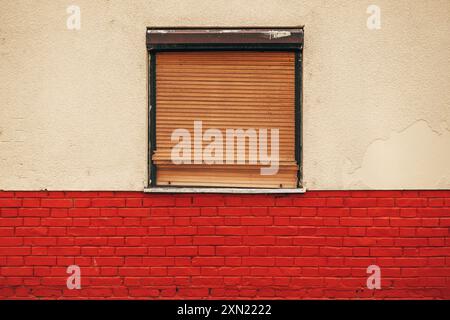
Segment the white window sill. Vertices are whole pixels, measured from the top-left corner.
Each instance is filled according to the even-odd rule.
[[[216,188],[176,187],[155,187],[153,188],[145,188],[144,191],[146,193],[209,193],[244,194],[297,194],[306,192],[305,188],[278,189],[266,188],[268,189],[256,188]]]

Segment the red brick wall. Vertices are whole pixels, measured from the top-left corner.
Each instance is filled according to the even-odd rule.
[[[450,191],[317,191],[299,195],[156,195],[133,192],[0,192],[0,298],[6,298],[185,298],[450,298]],[[81,290],[69,290],[66,286],[66,268],[73,264],[81,266]],[[382,290],[368,290],[366,268],[373,263],[381,268]]]

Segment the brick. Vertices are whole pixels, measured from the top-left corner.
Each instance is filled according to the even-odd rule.
[[[292,206],[293,204],[293,198],[290,196],[280,196],[275,198],[275,205],[276,207],[283,206]]]
[[[432,247],[432,248],[419,248],[420,256],[439,256],[446,257],[450,256],[450,248],[446,247],[437,248]]]
[[[21,199],[7,198],[0,198],[0,208],[13,207],[19,207],[23,204],[22,203]]]
[[[174,264],[174,257],[144,257],[143,260],[144,265],[149,265],[153,267],[162,266],[173,266]]]
[[[222,245],[225,243],[225,239],[224,236],[197,236],[199,237],[194,237],[193,242],[194,245]]]
[[[276,226],[270,227],[270,226],[265,228],[265,233],[268,235],[294,235],[298,234],[298,229],[297,227],[285,226]]]
[[[202,246],[198,247],[198,255],[203,256],[212,256],[216,255],[216,250],[214,246]]]
[[[216,249],[216,255],[225,256],[239,256],[248,255],[249,253],[249,247],[243,246],[217,246]]]
[[[21,218],[6,218],[2,217],[1,219],[0,217],[0,227],[17,226],[19,226],[23,225],[23,219]]]
[[[185,227],[180,227],[170,226],[165,228],[165,233],[168,235],[192,235],[196,234],[196,227],[187,226]]]
[[[106,208],[102,207],[101,209],[100,207],[100,216],[103,217],[113,217],[117,216],[118,209],[116,208]]]
[[[220,266],[224,265],[224,258],[222,257],[194,257],[192,260],[192,265],[195,266]]]
[[[332,208],[325,207],[321,208],[318,208],[318,213],[317,211],[318,216],[329,217],[329,216],[340,217],[348,216],[350,211],[348,208]]]
[[[445,246],[445,238],[429,238],[428,241],[429,246],[436,246],[441,247]]]
[[[370,218],[355,218],[353,217],[349,218],[345,218],[345,217],[340,219],[340,224],[344,226],[372,226],[373,224],[373,220]]]
[[[124,219],[121,217],[109,217],[105,218],[103,217],[101,218],[81,218],[83,219],[78,218],[74,218],[73,220],[75,226],[75,221],[88,221],[88,225],[93,226],[107,227],[108,226],[112,227],[113,226],[123,226],[124,224]]]
[[[72,199],[55,199],[45,198],[41,200],[41,205],[42,207],[59,208],[69,208],[73,206],[73,202]]]
[[[99,230],[98,228],[94,228],[76,227],[68,227],[67,230],[67,235],[78,236],[95,236],[99,235]]]
[[[419,194],[422,197],[427,197],[431,198],[435,197],[450,198],[450,191],[448,190],[423,190],[425,191],[420,191]]]
[[[264,216],[268,215],[268,208],[266,207],[250,207],[250,215],[259,216]]]
[[[265,207],[274,206],[275,204],[275,199],[273,196],[265,195],[264,196],[258,195],[245,195],[247,196],[242,196],[241,200],[242,206],[259,207]]]
[[[25,276],[32,276],[33,274],[33,268],[31,267],[1,267],[0,270],[0,274],[3,276],[11,277],[12,276],[22,277]]]
[[[68,215],[72,217],[96,217],[100,216],[100,209],[98,208],[72,208],[68,210]]]
[[[373,218],[373,226],[376,227],[382,227],[389,226],[390,224],[390,218],[386,218],[382,217],[378,218],[374,217],[376,218]]]
[[[49,234],[49,228],[47,227],[16,227],[15,231],[15,235],[18,236],[45,236]]]
[[[116,235],[121,236],[130,236],[145,235],[149,234],[149,229],[144,227],[118,227],[114,230],[116,230]]]
[[[326,206],[327,199],[325,198],[308,198],[298,197],[300,198],[295,198],[293,201],[294,206],[305,207],[319,207]]]
[[[375,198],[346,198],[344,202],[346,206],[351,207],[376,207],[377,205],[377,199]]]
[[[273,223],[274,225],[278,225],[282,226],[282,225],[286,226],[291,225],[291,218],[289,217],[285,217],[275,216],[277,217],[273,217]]]
[[[124,262],[124,258],[122,257],[96,257],[95,260],[98,266],[122,266]]]
[[[9,247],[10,246],[21,246],[23,243],[23,238],[17,237],[0,237],[0,247],[3,246]]]
[[[383,208],[368,208],[368,216],[385,217],[395,216],[399,216],[400,212],[400,209],[398,208],[394,208],[387,207]]]
[[[150,215],[150,209],[148,208],[119,208],[118,210],[118,214],[119,216],[128,217],[146,217]]]
[[[301,216],[308,217],[316,216],[317,214],[317,208],[312,208],[302,207],[301,210]]]
[[[314,198],[319,197],[326,197],[324,198],[331,197],[347,197],[351,195],[351,192],[349,191],[337,191],[329,190],[331,191],[325,190],[315,191],[311,190],[306,193],[307,196],[314,197]],[[302,195],[297,196],[300,197],[302,197]]]
[[[90,198],[97,197],[99,196],[99,192],[91,191],[67,191],[64,193],[66,197],[71,198]],[[49,194],[53,194],[53,192],[52,192]]]
[[[24,245],[28,245],[47,246],[51,246],[56,245],[57,241],[56,242],[56,238],[52,237],[27,237],[25,238],[24,239]]]
[[[56,257],[32,256],[28,257],[25,257],[25,264],[28,265],[37,265],[52,266],[56,264]]]
[[[319,236],[344,236],[348,235],[348,233],[349,229],[345,227],[318,227],[317,229],[317,233],[315,233]]]
[[[215,226],[198,226],[197,229],[197,235],[215,235]]]
[[[68,226],[72,225],[72,219],[70,218],[42,218],[41,221],[41,225],[44,226]]]
[[[115,251],[116,255],[123,256],[142,256],[147,254],[147,248],[145,247],[119,247],[115,249]]]
[[[275,264],[275,258],[273,257],[243,257],[242,260],[242,264],[245,266],[274,266]]]
[[[0,217],[17,217],[18,215],[18,209],[16,208],[0,208]]]
[[[10,191],[12,192],[2,191],[0,189],[0,198],[13,198],[14,196],[14,192]],[[22,196],[18,196],[19,198]]]
[[[417,215],[417,209],[415,208],[411,208],[407,207],[409,208],[400,208],[400,216],[403,217],[416,217]]]
[[[428,206],[433,207],[443,207],[444,205],[444,199],[442,198],[429,198],[428,201]]]
[[[225,220],[224,221],[224,217],[206,217],[200,216],[202,217],[193,217],[190,219],[190,223],[194,226],[208,226],[223,225]]]
[[[390,225],[393,226],[420,226],[422,225],[422,221],[421,219],[407,218],[390,218]]]
[[[50,216],[53,217],[68,217],[68,209],[66,208],[52,208],[50,212]]]
[[[297,266],[316,266],[325,265],[327,260],[327,258],[325,257],[296,257],[294,263]]]
[[[387,237],[392,236],[398,236],[399,234],[399,230],[398,228],[390,227],[373,227],[371,228],[367,228],[367,236],[376,236],[380,237],[387,236]]]
[[[149,196],[144,198],[143,201],[143,206],[146,207],[150,207],[167,206],[172,207],[170,206],[175,206],[175,200],[174,196],[168,196],[170,195],[163,196],[151,195]]]
[[[440,222],[438,218],[421,218],[422,226],[433,227],[435,227],[439,226]]]
[[[85,198],[87,199],[74,199],[74,207],[86,208],[91,206],[91,199],[89,198]]]
[[[14,227],[0,227],[0,237],[7,236],[13,236],[14,234]]]
[[[342,198],[327,198],[326,201],[326,206],[329,207],[340,207],[344,206],[344,199]]]
[[[254,226],[263,225],[272,225],[273,223],[273,218],[271,217],[249,217],[245,216],[241,218],[241,221],[242,225],[256,225]]]
[[[271,246],[267,248],[267,255],[275,257],[280,256],[297,256],[300,254],[301,248],[297,246]]]
[[[41,202],[39,198],[25,198],[23,199],[22,200],[22,207],[40,207],[40,202]]]
[[[175,208],[169,208],[169,214],[175,216],[199,216],[200,214],[200,208],[195,208],[181,207],[177,207]]]
[[[248,207],[219,207],[217,210],[217,215],[226,216],[241,216],[248,215],[252,214],[252,208]]]
[[[171,217],[152,217],[148,218],[142,218],[141,222],[142,226],[170,226],[174,224],[174,219]]]
[[[224,197],[225,201],[225,205],[228,206],[241,206],[242,204],[242,196],[240,195],[225,195]]]
[[[247,227],[243,226],[220,226],[216,227],[216,234],[219,235],[246,235],[248,230]]]
[[[332,257],[339,256],[353,256],[353,253],[352,248],[342,247],[332,247],[326,246],[328,247],[321,247],[319,251],[319,255],[322,256],[328,256]]]
[[[443,237],[448,236],[449,232],[448,228],[417,228],[416,231],[416,235],[419,237]]]
[[[200,214],[203,216],[216,216],[218,211],[219,210],[215,207],[201,207],[200,210]]]
[[[167,247],[166,250],[166,255],[169,256],[193,256],[197,255],[198,251],[197,247],[179,246],[175,247]]]
[[[426,207],[427,205],[427,199],[425,198],[400,198],[396,199],[396,205],[402,207]]]
[[[41,218],[27,217],[23,219],[23,226],[40,226],[41,224]]]
[[[450,208],[442,207],[444,208],[418,208],[417,210],[417,214],[418,216],[429,217],[450,217]]]
[[[403,252],[401,248],[370,248],[370,255],[373,256],[402,256],[402,252]]]
[[[94,207],[124,207],[125,205],[125,199],[121,198],[94,198],[91,200],[93,208]]]
[[[395,206],[395,199],[391,198],[378,198],[377,201],[377,206],[382,207],[391,207]]]
[[[180,207],[188,207],[192,206],[192,198],[188,196],[184,196],[182,197],[180,196],[175,198],[175,206]]]
[[[122,223],[125,226],[140,226],[141,224],[141,219],[139,218],[134,217],[132,218],[123,218]]]
[[[48,248],[48,255],[67,256],[72,256],[79,255],[81,251],[82,250],[78,247],[72,247],[74,246],[66,247],[60,247],[52,246]]]
[[[445,227],[450,227],[450,218],[441,218],[439,219],[440,223],[440,226]]]
[[[269,212],[271,215],[280,216],[299,216],[301,212],[301,208],[295,207],[271,207],[269,208]]]
[[[126,198],[126,207],[141,207],[143,204],[143,199],[141,198]]]
[[[428,239],[424,238],[395,238],[394,242],[396,246],[407,247],[412,247],[427,246],[428,244]]]

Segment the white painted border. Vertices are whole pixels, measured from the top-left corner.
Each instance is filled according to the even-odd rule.
[[[305,188],[279,189],[265,188],[267,189],[249,188],[206,188],[184,187],[155,187],[153,188],[145,188],[144,191],[146,193],[213,193],[236,194],[298,194],[307,192]]]

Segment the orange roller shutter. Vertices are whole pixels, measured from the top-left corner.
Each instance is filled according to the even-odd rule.
[[[298,166],[295,159],[295,52],[223,51],[190,51],[188,52],[157,52],[156,57],[156,149],[151,158],[156,167],[156,180],[158,186],[188,186],[274,188],[296,188]],[[268,153],[271,154],[270,132],[274,129],[279,129],[279,169],[275,174],[261,175],[261,168],[267,168],[269,164],[250,163],[248,158],[249,142],[247,138],[245,147],[246,163],[225,163],[226,143],[226,129],[255,129],[257,133],[262,129],[268,129]],[[174,164],[171,158],[172,148],[178,143],[171,140],[172,133],[177,129],[187,129],[192,135],[192,146],[194,138],[194,121],[201,121],[203,132],[208,129],[219,129],[223,134],[223,148],[224,160],[222,164],[189,163]],[[210,143],[203,141],[203,148]]]

